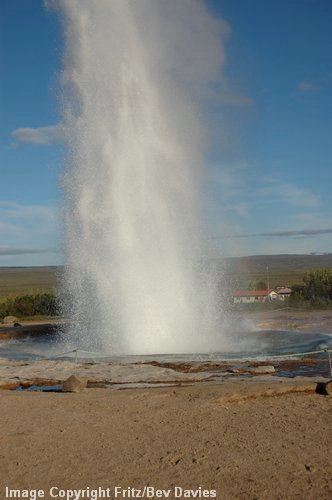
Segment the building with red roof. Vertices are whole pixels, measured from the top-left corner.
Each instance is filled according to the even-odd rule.
[[[233,292],[233,299],[234,303],[245,303],[264,302],[268,300],[273,301],[278,299],[278,293],[272,290],[238,290]]]

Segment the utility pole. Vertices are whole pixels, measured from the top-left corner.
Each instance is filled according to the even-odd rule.
[[[266,265],[267,279],[267,289],[268,293],[267,300],[269,301],[270,285],[269,267],[267,266]]]

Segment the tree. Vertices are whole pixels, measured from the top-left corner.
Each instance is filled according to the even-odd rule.
[[[250,282],[248,286],[248,290],[267,290],[267,286],[266,283],[260,280],[254,280]]]
[[[304,285],[303,293],[305,298],[309,300],[314,300],[323,298],[325,299],[332,300],[332,269],[327,268],[325,269],[321,269],[306,273],[303,279]]]

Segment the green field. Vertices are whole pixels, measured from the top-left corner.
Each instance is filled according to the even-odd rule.
[[[326,255],[265,255],[226,259],[223,263],[218,264],[220,275],[224,277],[232,289],[247,289],[249,282],[259,280],[267,283],[267,276],[269,275],[271,289],[277,286],[291,286],[295,284],[300,284],[306,271],[332,267],[332,254]],[[63,271],[63,267],[52,266],[48,267],[22,267],[0,268],[0,297],[4,297],[9,295],[32,294],[55,291]]]
[[[0,268],[0,297],[5,297],[10,295],[33,294],[44,292],[51,292],[56,290],[59,277],[62,269],[55,266],[50,267],[22,267],[16,268],[12,267],[4,268],[5,267]]]
[[[304,274],[308,271],[312,271],[316,269],[328,268],[332,268],[332,254],[326,255],[264,255],[235,258],[226,259],[224,273],[228,282],[231,283],[233,289],[247,289],[250,281],[262,281],[267,283],[269,277],[270,289],[280,286],[291,286],[295,284],[301,284]]]

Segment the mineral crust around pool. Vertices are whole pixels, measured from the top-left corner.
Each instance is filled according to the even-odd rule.
[[[275,376],[273,367],[269,366],[251,367],[238,365],[238,368],[231,370],[229,365],[223,363],[219,365],[206,363],[195,363],[177,364],[165,366],[161,363],[119,363],[101,362],[95,363],[89,362],[81,363],[65,360],[43,360],[24,362],[0,358],[0,388],[12,388],[33,383],[52,383],[57,384],[62,383],[72,375],[87,380],[90,387],[97,385],[123,385],[127,384],[133,386],[141,384],[167,384],[171,385],[192,384],[199,382],[213,382],[222,383],[226,380],[232,379],[243,380],[243,377],[252,377],[256,380],[268,380],[275,384],[281,383],[282,379]],[[323,377],[315,377],[311,382],[328,381]],[[307,377],[297,378],[288,380],[311,380]]]
[[[153,366],[146,364],[107,363],[103,362],[93,363],[74,363],[69,361],[59,360],[53,360],[33,361],[25,362],[0,359],[0,387],[7,384],[14,383],[20,383],[38,379],[43,379],[52,380],[56,382],[65,380],[74,374],[78,377],[86,378],[91,382],[97,382],[117,384],[148,382],[155,383],[159,382],[164,383],[191,382],[207,380],[214,374],[209,372],[193,373],[183,373],[167,368]]]

